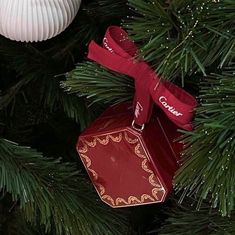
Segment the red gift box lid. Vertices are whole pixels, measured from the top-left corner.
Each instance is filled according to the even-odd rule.
[[[152,119],[143,132],[136,131],[131,126],[133,115],[130,105],[124,104],[108,108],[79,138],[77,146],[77,150],[84,165],[101,199],[106,203],[112,207],[119,207],[148,204],[164,201],[167,196],[172,189],[172,179],[175,171],[178,167],[176,150],[171,143],[172,137],[175,137],[176,129],[173,124],[174,130],[172,132],[172,127],[168,122],[166,126],[161,124],[159,117]],[[165,127],[170,128],[170,138],[167,135],[169,131],[165,131]],[[163,116],[163,122],[165,121]]]

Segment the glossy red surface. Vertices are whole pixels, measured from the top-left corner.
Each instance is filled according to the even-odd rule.
[[[119,207],[139,205],[160,202],[164,201],[172,189],[172,181],[174,174],[178,167],[177,161],[181,147],[181,145],[172,141],[180,135],[177,132],[177,127],[167,119],[163,113],[154,114],[152,118],[142,132],[133,129],[131,125],[133,118],[133,111],[130,103],[124,103],[109,108],[87,129],[80,135],[77,145],[77,150],[90,177],[101,199],[106,203],[112,207]]]

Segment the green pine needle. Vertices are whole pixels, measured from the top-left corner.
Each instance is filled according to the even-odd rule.
[[[211,210],[207,204],[203,204],[200,211],[195,210],[193,206],[188,203],[192,203],[192,199],[184,205],[179,205],[175,203],[168,209],[166,213],[168,217],[164,223],[164,224],[159,230],[158,228],[159,235],[219,235],[231,235],[235,234],[235,211],[232,212],[230,218],[222,217],[218,214],[216,210]]]
[[[201,105],[197,110],[196,127],[195,131],[186,134],[184,140],[185,145],[184,162],[181,168],[177,173],[175,182],[177,191],[184,190],[184,195],[199,196],[199,207],[202,200],[208,198],[213,207],[218,207],[222,215],[230,215],[235,205],[235,173],[234,157],[235,151],[235,92],[235,82],[234,78],[235,70],[235,66],[233,65],[220,75],[214,74],[201,83],[201,93],[199,97]]]
[[[62,87],[66,89],[70,93],[75,93],[81,96],[85,96],[91,99],[93,103],[99,102],[108,103],[118,103],[126,101],[131,99],[134,93],[133,80],[124,75],[105,69],[95,63],[90,62],[86,62],[82,64],[78,64],[76,68],[71,72],[67,74],[67,80],[61,83]]]
[[[233,26],[233,17],[235,6],[235,2],[230,0],[219,1],[201,0],[194,1],[188,0],[184,1],[180,0],[165,1],[153,0],[129,0],[129,4],[136,14],[128,19],[124,25],[129,31],[131,37],[140,44],[141,54],[147,61],[151,63],[158,73],[162,75],[167,79],[173,79],[180,75],[183,79],[188,75],[192,75],[197,72],[201,72],[206,76],[206,68],[218,62],[222,66],[226,65],[232,60],[235,30]]]
[[[42,154],[28,147],[21,146],[0,138],[0,187],[4,191],[11,193],[13,200],[18,202],[27,220],[34,224],[40,223],[45,227],[45,231],[49,232],[54,228],[57,235],[67,234],[66,235],[82,234],[80,235],[107,234],[113,235],[113,233],[122,235],[126,229],[126,225],[121,215],[106,206],[91,193],[90,188],[84,180],[79,175],[74,165],[65,163],[62,163],[58,160],[43,157]]]

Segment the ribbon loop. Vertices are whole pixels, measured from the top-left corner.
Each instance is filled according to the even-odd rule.
[[[138,53],[138,49],[134,43],[128,38],[128,34],[122,29],[116,26],[112,26],[107,29],[103,42],[103,47],[101,47],[93,41],[89,44],[89,49],[88,58],[95,61],[108,69],[125,74],[135,79],[135,90],[136,90],[134,102],[135,108],[135,115],[134,119],[137,124],[141,126],[148,122],[151,116],[153,105],[155,103],[162,109],[171,121],[181,128],[188,130],[192,130],[192,126],[191,121],[194,114],[194,109],[197,105],[196,99],[181,88],[167,81],[162,81],[146,62],[142,60],[135,60]]]

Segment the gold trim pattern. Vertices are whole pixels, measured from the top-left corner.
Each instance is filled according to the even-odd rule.
[[[110,205],[110,203],[113,207],[117,207],[125,205],[136,205],[146,203],[147,200],[153,202],[157,200],[160,201],[159,192],[162,192],[161,202],[165,195],[165,189],[161,184],[159,179],[155,175],[153,171],[149,169],[148,164],[149,162],[148,157],[141,153],[141,148],[142,146],[138,137],[134,138],[134,139],[127,135],[127,131],[124,131],[124,139],[121,132],[117,137],[111,134],[107,134],[104,139],[99,136],[93,137],[93,140],[91,141],[84,140],[83,142],[84,146],[80,147],[78,150],[82,159],[84,159],[84,163],[87,169],[93,176],[94,180],[98,180],[98,174],[91,168],[92,162],[90,158],[84,154],[88,152],[88,147],[93,148],[99,143],[103,145],[107,145],[110,141],[110,140],[117,143],[123,141],[121,140],[126,140],[129,144],[135,145],[134,150],[137,157],[143,159],[141,166],[143,170],[149,174],[148,180],[150,184],[154,187],[152,190],[152,195],[142,194],[140,198],[130,195],[127,200],[121,197],[114,199],[109,195],[105,194],[105,189],[103,185],[96,183],[95,184],[96,189],[100,196],[103,201]]]
[[[153,202],[157,199],[158,199],[157,195],[155,193],[154,197],[156,198],[154,198],[147,194],[143,194],[141,197],[141,199],[136,198],[138,197],[132,196],[128,197],[128,200],[127,201],[124,199],[120,197],[119,197],[115,200],[116,204],[117,205],[122,203],[127,205],[134,204],[132,203],[136,204],[139,203],[137,204],[142,204],[144,201],[149,200]]]
[[[99,187],[101,197],[105,192],[105,188],[100,184],[97,184],[98,188]]]
[[[107,145],[109,143],[110,139],[114,142],[121,142],[122,138],[122,133],[119,133],[119,136],[115,136],[115,137],[111,135],[106,135],[105,138],[101,139],[100,137],[96,137],[92,140],[94,141],[88,142],[90,141],[84,141],[86,145],[85,146],[85,147],[89,146],[90,147],[95,147],[97,145],[97,141],[98,142],[103,145]],[[80,153],[80,150],[79,151]]]
[[[138,157],[143,158],[147,160],[145,155],[141,154],[140,150],[141,146],[139,142],[135,147],[135,153]]]
[[[154,180],[155,176],[156,175],[152,174],[149,176],[149,180],[150,184],[158,188],[162,187],[161,186],[160,184],[157,184],[155,178]]]
[[[115,206],[115,203],[113,199],[110,195],[103,195],[102,198],[104,201],[106,200],[110,201],[113,206]]]
[[[133,139],[129,138],[129,135],[128,137],[127,132],[125,132],[124,135],[127,142],[131,144],[136,144],[138,142],[138,138]]]
[[[89,150],[88,149],[87,145],[84,145],[84,147],[81,147],[79,150],[79,152],[80,154],[85,153]]]
[[[93,176],[94,180],[97,180],[98,179],[98,175],[94,170],[90,169],[88,169],[89,171],[89,173],[90,171]]]
[[[81,157],[85,159],[86,162],[86,166],[89,170],[89,168],[91,165],[91,161],[89,157],[84,154],[81,154],[80,152]]]

